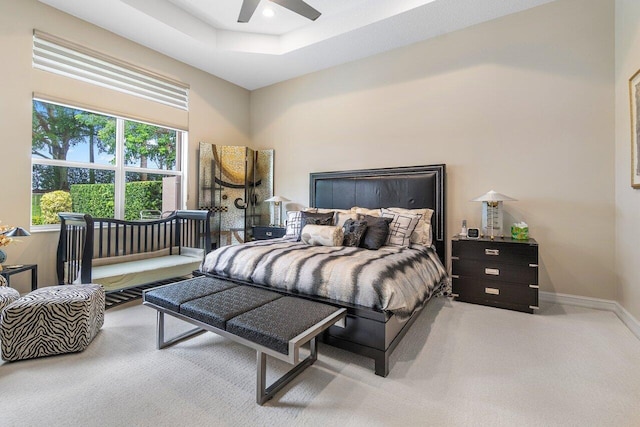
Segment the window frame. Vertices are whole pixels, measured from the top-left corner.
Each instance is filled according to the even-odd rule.
[[[114,219],[123,219],[125,212],[125,191],[127,173],[143,173],[156,175],[173,176],[178,177],[178,184],[177,205],[178,209],[185,209],[187,198],[187,185],[188,131],[139,119],[127,117],[109,112],[103,112],[98,109],[81,106],[77,106],[70,102],[63,102],[33,95],[31,104],[32,112],[36,101],[105,116],[116,120],[116,134],[115,165],[42,158],[31,156],[32,180],[34,165],[38,165],[114,171]],[[125,124],[128,121],[134,122],[171,130],[176,132],[176,170],[167,170],[148,168],[126,165],[125,158]],[[31,229],[35,231],[59,230],[59,224],[53,224],[33,225],[33,209],[30,207],[30,217]],[[33,197],[33,179],[30,184],[31,200]]]

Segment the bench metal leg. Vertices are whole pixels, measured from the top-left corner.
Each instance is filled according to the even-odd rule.
[[[165,342],[164,319],[164,312],[157,310],[157,349],[162,349],[177,343],[179,342],[206,332],[206,330],[198,327],[192,329],[176,336],[172,338]]]
[[[266,354],[261,351],[257,350],[257,403],[261,405],[273,398],[275,394],[308,367],[312,365],[317,359],[317,338],[315,337],[309,341],[310,345],[310,355],[276,381],[270,386],[266,388]]]

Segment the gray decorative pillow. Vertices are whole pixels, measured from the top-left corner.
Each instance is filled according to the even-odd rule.
[[[362,219],[367,223],[367,227],[365,233],[361,242],[360,247],[372,250],[377,250],[386,243],[389,232],[389,224],[394,219],[390,218],[375,217],[366,214]]]
[[[329,211],[331,212],[323,213],[301,212],[300,215],[301,215],[300,228],[298,233],[297,240],[301,241],[300,232],[305,226],[310,224],[315,225],[333,225],[334,211]]]
[[[344,232],[343,246],[356,247],[360,246],[361,241],[366,231],[367,227],[366,221],[363,221],[351,219],[347,219],[344,224],[343,228]]]

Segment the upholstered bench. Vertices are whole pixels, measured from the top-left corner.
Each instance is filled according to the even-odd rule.
[[[47,287],[35,290],[6,306],[0,319],[0,337],[2,358],[7,361],[13,361],[85,350],[103,324],[105,301],[103,288],[95,284],[84,284],[82,285],[66,285]]]
[[[344,322],[346,309],[297,298],[290,297],[256,287],[240,285],[221,279],[202,276],[144,291],[143,296],[144,304],[156,309],[158,313],[157,347],[161,349],[206,331],[210,331],[257,350],[257,403],[261,405],[272,397],[296,376],[317,359],[317,335],[337,322]],[[270,386],[266,387],[266,355],[294,364],[292,369]],[[164,336],[164,313],[198,326],[167,341]],[[310,355],[300,362],[300,347],[310,342]]]

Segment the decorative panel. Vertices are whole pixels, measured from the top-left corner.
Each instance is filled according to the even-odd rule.
[[[212,240],[217,247],[241,243],[250,240],[251,226],[269,222],[269,205],[263,201],[273,195],[273,150],[256,151],[243,146],[224,146],[201,142],[199,161],[199,184],[198,205],[200,209],[209,209],[212,213]]]

